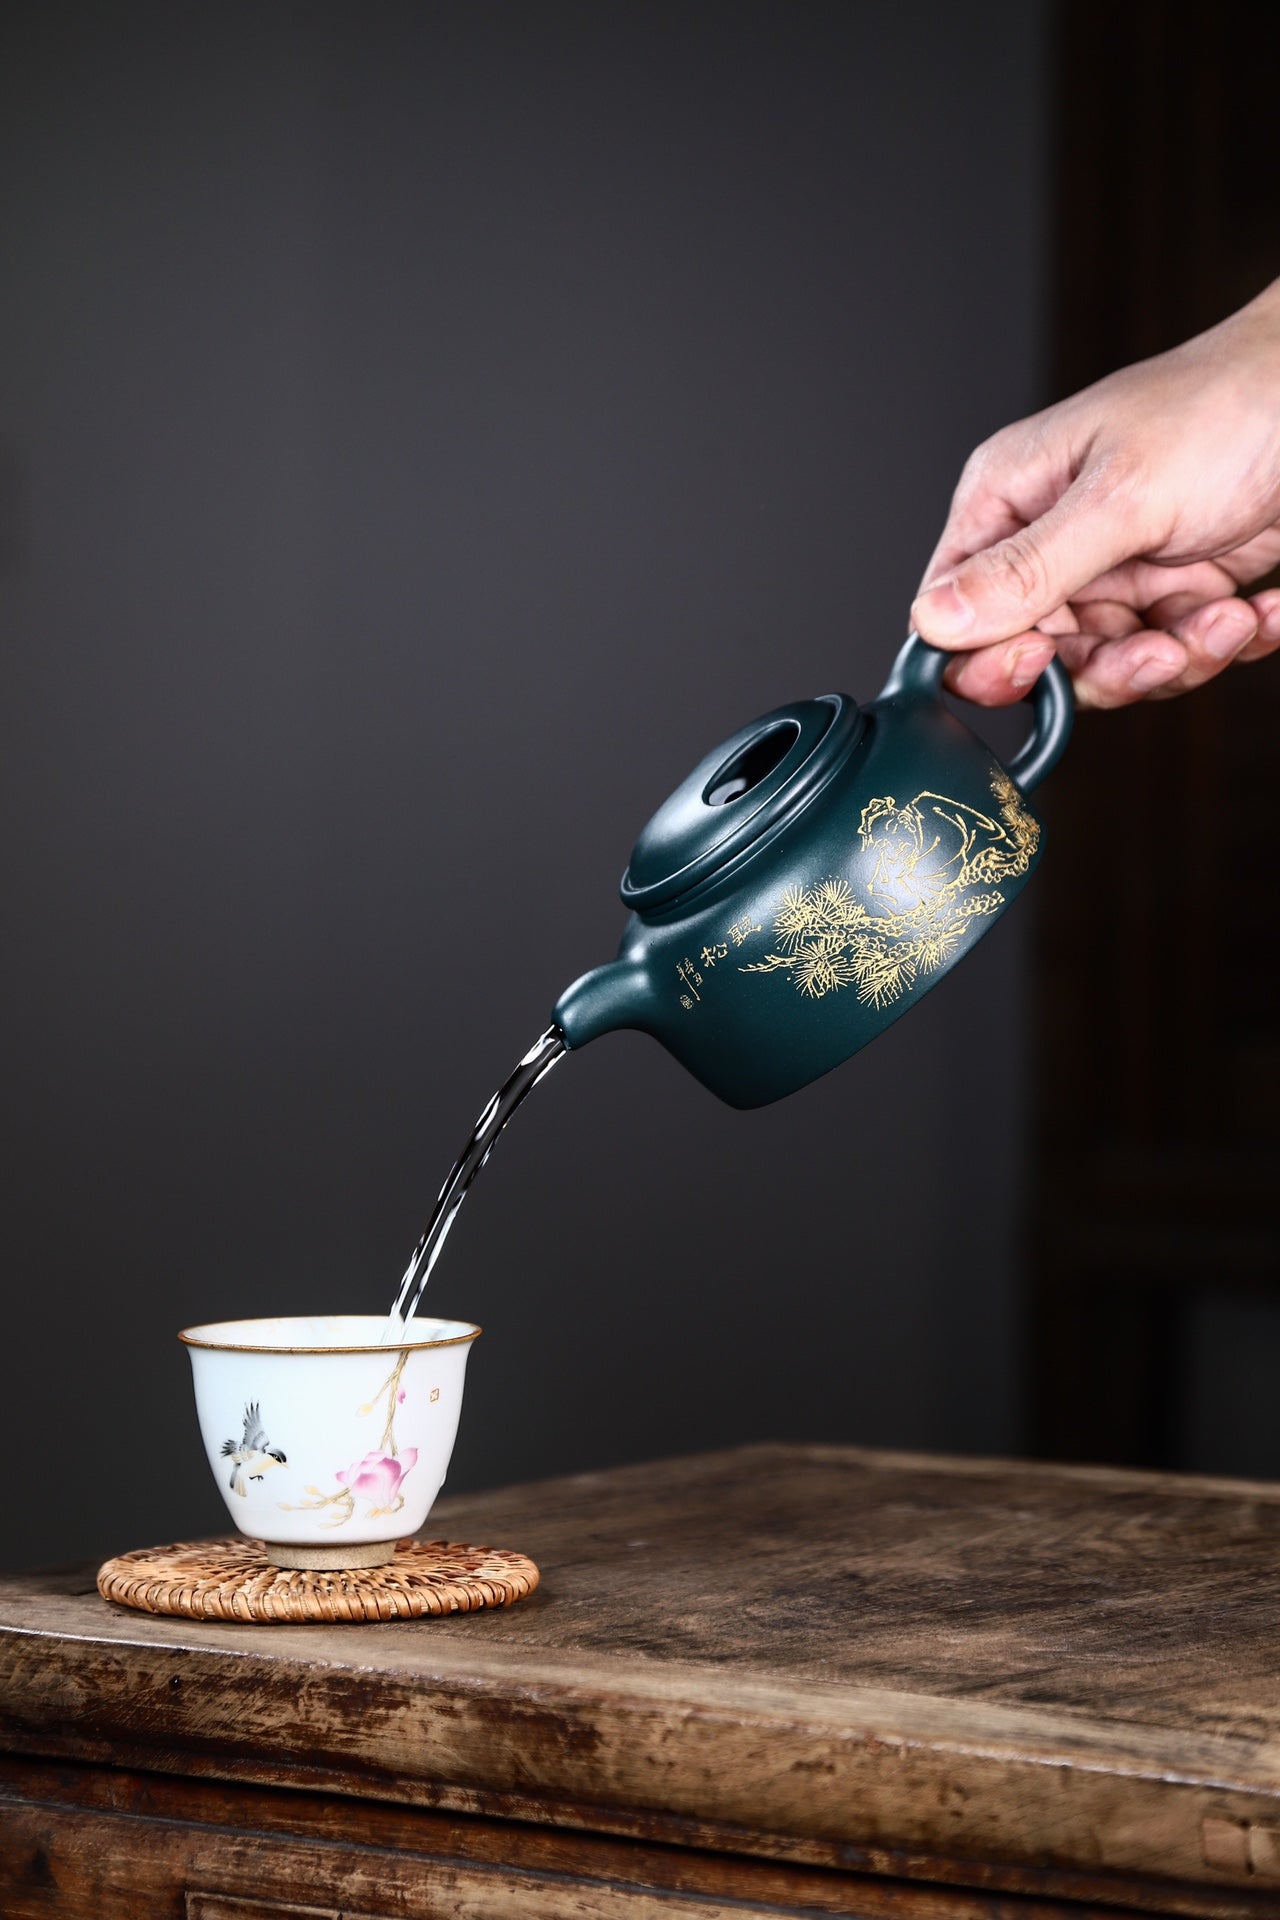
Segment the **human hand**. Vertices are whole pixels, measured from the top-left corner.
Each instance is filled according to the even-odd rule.
[[[1279,281],[1237,315],[1168,353],[1123,370],[1053,407],[1001,431],[977,449],[964,468],[944,530],[912,610],[912,623],[928,641],[960,653],[947,672],[947,686],[969,699],[994,707],[1022,698],[1056,650],[1071,672],[1080,706],[1117,707],[1146,697],[1165,698],[1198,687],[1231,663],[1258,660],[1280,645],[1280,588],[1247,596],[1240,590],[1280,564],[1280,285]]]

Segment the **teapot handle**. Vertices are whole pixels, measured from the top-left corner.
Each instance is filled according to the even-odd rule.
[[[1053,658],[1024,698],[1033,706],[1035,724],[1031,735],[1005,769],[1023,792],[1031,792],[1056,765],[1069,741],[1074,721],[1075,705],[1069,676],[1059,659]],[[908,696],[940,698],[945,668],[954,655],[931,645],[913,632],[898,655],[880,698]]]

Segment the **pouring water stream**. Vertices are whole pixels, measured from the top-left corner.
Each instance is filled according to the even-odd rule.
[[[498,1137],[523,1100],[568,1050],[559,1027],[552,1025],[520,1060],[514,1072],[487,1104],[442,1187],[431,1216],[406,1269],[380,1340],[385,1345],[394,1345],[404,1334],[407,1323],[413,1318],[445,1240],[470,1187],[488,1159]]]

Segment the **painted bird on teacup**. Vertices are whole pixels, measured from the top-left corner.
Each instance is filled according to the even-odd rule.
[[[271,1445],[260,1415],[260,1404],[255,1402],[245,1406],[243,1439],[238,1443],[233,1439],[224,1440],[221,1450],[222,1456],[231,1458],[232,1466],[230,1483],[231,1491],[248,1498],[248,1481],[261,1481],[268,1470],[278,1464],[287,1464],[285,1452]]]

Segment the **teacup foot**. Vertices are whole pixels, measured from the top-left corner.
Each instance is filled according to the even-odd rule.
[[[268,1563],[281,1568],[308,1570],[354,1570],[388,1566],[395,1558],[396,1542],[387,1542],[336,1544],[325,1543],[305,1544],[263,1542]]]

